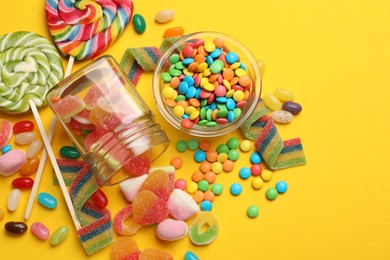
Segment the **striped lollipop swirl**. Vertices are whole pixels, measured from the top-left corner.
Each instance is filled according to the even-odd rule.
[[[53,38],[63,55],[68,56],[72,56],[78,60],[92,59],[106,50],[109,46],[115,42],[122,33],[132,16],[133,8],[133,4],[131,0],[81,0],[77,1],[73,0],[46,0],[46,16],[49,29]]]
[[[51,88],[63,78],[63,69],[60,56],[55,48],[50,41],[43,37],[32,32],[21,32],[9,33],[0,37],[0,110],[9,113],[14,114],[23,113],[29,110],[29,100],[33,100],[38,108],[47,104],[46,95]]]

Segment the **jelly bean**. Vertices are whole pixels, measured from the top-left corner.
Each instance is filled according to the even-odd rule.
[[[5,145],[1,150],[2,154],[4,154],[8,152],[12,149],[12,145],[8,144],[9,145]]]
[[[57,200],[53,196],[48,193],[44,192],[42,192],[38,194],[37,198],[39,203],[45,207],[51,209],[53,209],[57,207]]]
[[[161,24],[166,23],[172,20],[173,19],[175,14],[173,10],[166,9],[168,10],[162,10],[158,12],[155,16],[155,18],[156,22]]]
[[[266,181],[266,182],[271,180],[273,176],[273,173],[269,170],[263,170],[261,174],[261,178],[265,181]]]
[[[34,174],[37,170],[39,166],[40,161],[41,160],[37,157],[30,159],[26,161],[20,169],[19,171],[22,176],[28,176]]]
[[[199,141],[197,139],[193,138],[189,140],[188,141],[188,146],[189,150],[194,151],[198,149],[199,147]]]
[[[278,194],[277,190],[276,189],[271,187],[272,188],[268,188],[266,192],[266,198],[269,200],[273,200],[277,198]]]
[[[292,113],[288,112],[289,111],[280,110],[276,110],[272,112],[272,118],[275,122],[280,123],[287,124],[285,123],[290,123],[292,121],[293,117]]]
[[[43,224],[40,222],[33,222],[31,226],[31,231],[37,238],[41,240],[45,240],[49,238],[50,234],[50,232],[48,228]]]
[[[275,186],[276,189],[278,193],[285,193],[287,191],[288,187],[287,183],[284,181],[278,181]]]
[[[205,245],[209,244],[215,240],[218,234],[219,230],[219,224],[218,220],[215,215],[207,211],[203,211],[198,213],[194,220],[191,223],[189,229],[189,235],[191,242],[197,245]],[[207,230],[203,230],[205,226]]]
[[[184,260],[199,260],[199,257],[194,254],[193,252],[189,251],[187,251],[184,256]]]
[[[247,140],[243,140],[240,144],[240,146],[239,146],[241,151],[245,152],[249,152],[252,148],[252,145],[251,141]]]
[[[262,166],[259,164],[252,164],[250,168],[251,174],[253,176],[260,176],[262,171]]]
[[[80,157],[80,154],[78,150],[73,146],[64,146],[60,148],[60,153],[63,157],[72,159],[76,159]]]
[[[216,183],[212,185],[211,190],[214,194],[218,196],[219,195],[221,195],[223,191],[223,187],[222,184],[218,183]]]
[[[239,171],[239,175],[241,179],[248,179],[251,175],[251,171],[250,169],[246,167],[242,167]]]
[[[176,149],[180,152],[185,152],[187,149],[188,145],[186,141],[184,140],[179,140],[176,144]]]
[[[106,195],[101,189],[97,189],[91,196],[95,204],[96,205],[100,208],[105,208],[108,204],[108,199]]]
[[[230,187],[230,191],[232,195],[236,196],[241,194],[242,190],[242,188],[241,184],[237,183],[233,183]]]
[[[0,221],[4,218],[5,214],[5,212],[1,207],[0,209]]]
[[[302,111],[302,107],[301,105],[297,103],[292,101],[290,101],[283,103],[282,108],[282,109],[289,112],[294,115],[298,114]]]
[[[201,202],[200,206],[201,210],[206,211],[211,211],[212,209],[212,203],[210,202],[211,201],[205,200]]]
[[[133,23],[134,29],[135,29],[137,33],[141,34],[145,32],[146,28],[146,24],[145,20],[143,16],[139,14],[135,14],[134,16],[133,14]]]
[[[15,211],[17,208],[20,202],[21,196],[21,191],[18,189],[13,189],[8,196],[7,203],[7,207],[9,211]]]
[[[14,134],[18,134],[24,132],[31,132],[34,128],[34,123],[28,120],[22,120],[24,121],[20,121],[14,124],[13,128],[13,132]]]
[[[26,162],[26,156],[24,151],[18,149],[14,149],[10,151],[1,156],[0,157],[0,175],[6,176],[10,176],[14,174],[21,169],[22,165]]]
[[[194,160],[199,163],[204,162],[202,161],[206,160],[206,153],[202,150],[197,150],[194,154]]]
[[[269,93],[268,93],[263,96],[263,100],[266,106],[272,110],[281,110],[282,108],[282,102],[275,96]]]
[[[31,143],[35,140],[36,140],[36,134],[33,132],[21,132],[23,133],[16,134],[14,138],[15,143],[21,145],[27,145]]]
[[[209,183],[205,180],[200,180],[198,183],[198,189],[204,192],[208,190],[209,188]]]
[[[26,177],[20,177],[13,180],[12,183],[13,188],[18,189],[28,189],[32,188],[33,184],[34,184],[34,180],[32,178]]]
[[[260,164],[262,160],[261,155],[257,152],[253,152],[250,156],[250,160],[252,164]]]
[[[158,224],[156,228],[156,236],[160,239],[166,241],[174,241],[179,240],[183,238],[187,235],[188,230],[188,226],[187,225],[184,221],[167,218]]]
[[[273,94],[280,100],[285,102],[286,101],[292,101],[294,99],[294,95],[291,91],[284,89],[278,88],[277,90],[276,88]]]
[[[174,27],[170,28],[164,31],[164,35],[163,33],[164,38],[174,37],[176,36],[180,36],[184,34],[184,29],[181,27]]]
[[[251,184],[254,189],[258,190],[262,188],[264,183],[264,181],[259,177],[255,177],[254,179],[253,177]]]
[[[7,232],[14,234],[20,235],[26,232],[28,228],[26,224],[23,222],[16,222],[10,221],[5,224],[5,228]]]
[[[35,158],[42,148],[43,146],[43,142],[40,140],[34,140],[29,146],[26,152],[26,156],[28,160],[29,159]]]
[[[182,189],[180,190],[185,190],[187,186],[186,180],[181,178],[179,180],[178,178],[175,182],[175,188]]]
[[[251,218],[256,218],[259,214],[259,208],[257,206],[253,205],[252,205],[248,207],[247,211],[247,215]]]
[[[52,246],[56,246],[60,244],[65,240],[68,235],[69,231],[69,228],[66,226],[61,226],[53,232],[53,233],[50,237],[50,243]]]

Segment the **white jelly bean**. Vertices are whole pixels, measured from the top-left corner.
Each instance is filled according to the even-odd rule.
[[[292,121],[293,117],[292,113],[291,113],[287,111],[280,110],[276,110],[272,112],[272,117],[275,122],[286,124],[284,123],[290,123]]]
[[[29,146],[26,152],[26,156],[28,160],[29,159],[35,158],[42,148],[43,146],[43,142],[40,140],[34,140]]]
[[[174,18],[174,11],[172,10],[163,10],[159,12],[158,12],[155,17],[156,22],[161,23],[166,23],[170,21]]]
[[[22,132],[24,133],[17,134],[14,139],[15,143],[21,145],[26,145],[32,143],[35,139],[36,141],[36,134],[33,132]]]
[[[279,100],[284,101],[292,101],[294,99],[294,95],[291,91],[284,89],[279,88],[274,91],[274,94]]]
[[[7,203],[7,207],[9,211],[15,211],[17,208],[19,204],[21,197],[21,191],[18,189],[13,189],[8,196]]]

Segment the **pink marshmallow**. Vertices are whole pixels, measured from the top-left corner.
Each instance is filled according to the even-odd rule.
[[[181,239],[185,237],[188,231],[188,227],[186,223],[185,222],[181,220],[177,220],[169,218],[166,218],[161,222],[157,225],[156,232],[157,237],[162,240],[167,241],[173,241]]]
[[[126,198],[130,203],[133,202],[134,199],[139,191],[140,188],[148,176],[148,174],[145,174],[138,177],[131,178],[124,181],[120,183],[120,187],[122,191],[122,192]]]
[[[25,152],[21,150],[17,149],[14,149],[10,151],[1,156],[0,157],[0,174],[4,176],[10,176],[14,174],[20,170],[20,169],[27,160]]]
[[[178,220],[186,220],[193,216],[194,215],[200,210],[198,205],[189,194],[180,189],[174,189],[169,198],[167,204],[168,209],[171,216]]]

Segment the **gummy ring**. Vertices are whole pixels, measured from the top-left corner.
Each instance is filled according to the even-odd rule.
[[[192,242],[196,245],[205,245],[209,244],[214,241],[218,234],[219,224],[218,220],[215,215],[210,212],[204,211],[197,214],[197,215],[190,225],[189,230],[189,237]],[[207,228],[204,232],[200,232],[205,225]]]
[[[135,222],[132,216],[133,216],[133,209],[132,204],[128,204],[128,205],[119,211],[115,216],[113,222],[113,227],[117,234],[122,235],[130,236],[134,234],[138,231],[141,226]],[[125,224],[125,222],[129,217],[130,219],[128,225]]]

